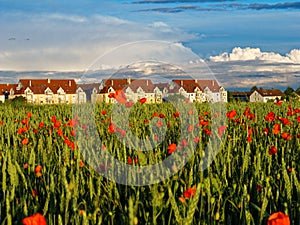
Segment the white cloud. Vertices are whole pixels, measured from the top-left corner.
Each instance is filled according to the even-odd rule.
[[[59,14],[35,14],[29,16],[21,13],[13,14],[6,13],[5,15],[0,15],[0,25],[1,29],[0,46],[0,70],[15,70],[19,71],[40,70],[52,70],[64,71],[85,70],[96,59],[101,55],[117,46],[127,43],[146,40],[156,40],[174,42],[193,40],[194,36],[160,21],[153,24],[145,24],[121,19],[117,17],[98,15],[83,16]],[[146,52],[149,50],[143,48],[137,51]],[[14,41],[9,40],[10,37],[15,37]],[[119,58],[114,58],[116,65]]]
[[[245,48],[236,47],[231,51],[233,52],[229,53],[225,52],[219,55],[210,57],[210,60],[214,62],[224,62],[245,61],[250,61],[252,60],[269,62],[280,63],[300,63],[300,50],[296,49],[291,50],[289,54],[288,52],[285,56],[283,56],[277,53],[271,52],[263,52],[258,48],[251,48],[249,47]]]

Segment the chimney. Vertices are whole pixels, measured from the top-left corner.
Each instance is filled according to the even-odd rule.
[[[195,79],[195,83],[198,83],[198,81],[199,80]]]
[[[181,86],[183,86],[183,80],[181,80]]]
[[[113,80],[111,80],[111,86],[113,86]]]
[[[146,86],[150,85],[149,84],[149,80],[147,78],[146,82]]]
[[[130,84],[131,84],[131,78],[129,76],[127,79],[127,83]]]
[[[69,80],[69,85],[71,88],[71,80]]]
[[[29,85],[31,88],[31,80],[29,80]]]
[[[212,86],[214,86],[214,80],[212,80]]]
[[[47,82],[49,85],[50,83],[50,79],[48,77]]]

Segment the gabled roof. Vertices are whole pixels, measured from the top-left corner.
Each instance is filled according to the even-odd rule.
[[[84,91],[92,91],[93,89],[97,89],[95,90],[99,91],[99,86],[100,88],[101,83],[91,83],[89,84],[77,84],[77,88],[79,87]]]
[[[0,94],[5,93],[3,92],[7,91],[9,92],[12,88],[14,91],[17,86],[17,84],[0,84]]]
[[[200,91],[203,91],[203,88],[194,80],[173,80],[173,82],[177,84],[177,85],[181,87],[188,93],[194,93],[195,89],[198,88],[199,88]]]
[[[215,92],[219,92],[220,86],[216,80],[197,80],[197,82],[204,91],[205,88],[209,88],[211,90],[209,91]]]
[[[16,89],[16,94],[23,94],[27,87],[28,88],[35,94],[44,94],[46,89],[48,88],[55,94],[57,94],[57,89],[62,88],[65,92],[67,94],[75,94],[76,92],[76,85],[77,87],[75,80],[71,79],[64,80],[60,79],[61,80],[53,79],[19,79],[19,84]],[[22,87],[19,90],[18,87]]]
[[[106,79],[108,80],[104,80],[104,87],[101,91],[100,89],[100,93],[108,93],[108,91],[111,87],[112,88],[115,90],[124,90],[128,87],[134,92],[136,92],[139,87],[143,89],[146,93],[151,93],[153,92],[155,87],[150,79]]]
[[[271,96],[269,97],[274,96],[282,96],[284,95],[283,92],[277,89],[268,89],[270,90],[260,88],[260,89],[257,90],[257,92],[262,96],[264,97]]]

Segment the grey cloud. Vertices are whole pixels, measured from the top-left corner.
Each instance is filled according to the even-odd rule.
[[[236,3],[231,3],[215,4],[208,7],[208,6],[203,7],[192,5],[186,5],[174,7],[167,7],[155,8],[138,10],[138,12],[149,11],[159,12],[166,13],[177,13],[189,10],[198,11],[216,11],[237,10],[274,10],[295,9],[300,9],[300,2],[285,2],[287,3],[266,4],[254,3],[250,4]],[[193,3],[200,3],[211,2],[212,4],[212,1],[179,1],[177,2],[184,3],[188,2]],[[169,3],[172,1],[160,1],[159,3]],[[154,3],[151,1],[145,1],[148,3]],[[217,1],[220,2],[226,2],[224,1]],[[158,2],[155,1],[155,3],[158,3]],[[216,2],[215,0],[214,3]]]
[[[137,4],[143,4],[166,3],[203,3],[214,2],[212,3],[217,2],[225,2],[229,1],[231,2],[236,0],[146,0],[144,1],[136,1],[132,3]]]

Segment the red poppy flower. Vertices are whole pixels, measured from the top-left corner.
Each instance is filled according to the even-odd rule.
[[[189,130],[187,131],[191,133],[193,131],[194,127],[192,124],[190,125],[189,126],[187,130]]]
[[[68,127],[69,126],[73,128],[76,124],[76,120],[75,119],[71,119],[68,123]]]
[[[54,124],[56,121],[56,116],[52,116],[51,120]]]
[[[279,100],[277,101],[276,101],[273,103],[279,106],[281,106],[281,101]]]
[[[200,126],[207,126],[209,123],[209,121],[203,120],[201,121],[200,122]]]
[[[182,139],[180,143],[182,147],[184,147],[188,146],[188,143],[186,139],[184,139],[186,138]]]
[[[130,166],[131,165],[133,164],[132,158],[129,156],[128,155],[127,162]]]
[[[36,189],[32,189],[32,191],[31,191],[34,198],[38,197],[37,196],[37,190]]]
[[[251,135],[248,135],[247,140],[247,142],[250,142],[248,143],[252,142],[252,138]]]
[[[29,111],[27,114],[27,118],[30,119],[32,115]]]
[[[196,187],[191,187],[193,188],[190,188],[183,192],[183,196],[186,198],[191,198],[195,195],[196,191]]]
[[[178,118],[180,115],[181,114],[177,111],[173,113],[173,117],[176,118]]]
[[[80,160],[79,165],[80,168],[83,168],[85,165],[82,160]]]
[[[38,128],[40,129],[44,127],[44,122],[40,122]]]
[[[284,214],[285,213],[279,212],[275,212],[277,213],[273,213],[268,219],[267,225],[290,225],[290,221],[289,216]]]
[[[192,140],[196,143],[197,143],[201,140],[200,139],[198,136],[196,137]]]
[[[272,130],[274,134],[279,134],[281,129],[280,128],[280,124],[275,124],[273,130]]]
[[[287,169],[289,170],[288,171],[291,173],[293,170],[293,168],[291,167]]]
[[[280,121],[285,125],[291,124],[290,123],[290,121],[286,118],[280,118]]]
[[[246,107],[243,114],[244,116],[248,116],[250,112],[250,108],[248,107]]]
[[[189,110],[188,113],[189,115],[193,115],[194,113],[194,111],[193,110]]]
[[[268,153],[271,155],[278,153],[277,152],[277,150],[275,146],[271,146]]]
[[[158,117],[160,115],[156,112],[155,111],[152,115],[152,117]]]
[[[256,190],[260,192],[261,190],[262,192],[262,186],[261,185],[257,185]]]
[[[42,214],[36,213],[38,214],[35,214],[29,217],[27,217],[22,220],[22,224],[25,225],[47,225],[47,224],[46,220]]]
[[[54,128],[59,128],[61,125],[62,124],[58,121],[57,120],[54,124]]]
[[[233,119],[237,114],[235,110],[233,110],[231,111],[226,113],[226,117],[230,119]]]
[[[59,136],[63,136],[63,132],[61,128],[60,128],[56,131]]]
[[[274,112],[269,112],[267,116],[266,115],[265,120],[271,122],[275,120],[275,116]]]
[[[115,98],[117,102],[124,105],[125,103],[126,105],[127,99],[125,93],[124,94],[123,90],[117,90],[115,94]]]
[[[71,136],[75,137],[76,135],[76,130],[71,130]]]
[[[110,133],[114,133],[115,131],[115,127],[111,122],[108,128],[108,132]]]
[[[28,163],[25,163],[23,166],[24,169],[28,169]]]
[[[102,115],[106,115],[107,111],[106,110],[102,110],[101,113]]]
[[[28,120],[27,119],[23,119],[22,122],[23,125],[27,125],[28,124]]]
[[[282,133],[281,137],[286,140],[290,140],[292,138],[292,134],[288,134],[285,132],[283,133]]]
[[[0,121],[0,125],[3,125],[4,122],[2,121]]]
[[[222,136],[225,131],[227,127],[228,126],[219,126],[218,129],[218,136],[221,137],[222,137]]]
[[[159,127],[163,126],[163,124],[162,120],[158,120],[156,124],[157,127]]]
[[[43,176],[42,175],[42,166],[41,165],[37,165],[35,168],[35,173],[37,177]]]
[[[133,106],[133,102],[131,101],[128,102],[124,105],[128,108],[131,108]]]
[[[297,117],[297,122],[300,123],[300,116]]]
[[[264,128],[264,134],[267,135],[269,134],[269,129],[268,128]]]
[[[21,143],[23,145],[27,145],[29,143],[29,139],[28,138],[24,138]]]
[[[169,145],[168,148],[168,154],[172,154],[176,149],[177,146],[175,146],[177,145],[173,143]]]
[[[206,128],[203,129],[205,133],[206,134],[210,136],[212,133],[210,129]]]
[[[165,118],[165,115],[161,113],[161,114],[158,115],[159,118]]]
[[[147,98],[142,98],[138,101],[142,104],[145,103],[147,100]]]

